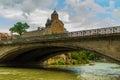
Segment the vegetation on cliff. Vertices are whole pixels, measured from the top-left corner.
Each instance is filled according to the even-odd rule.
[[[99,56],[95,54],[95,53],[83,50],[83,51],[70,52],[65,54],[63,55],[65,56],[60,57],[60,55],[54,57],[47,60],[47,64],[54,65],[60,65],[71,64],[69,65],[74,64],[72,65],[79,64],[85,64],[91,62],[89,61],[93,61]]]
[[[83,50],[84,51],[73,52],[71,53],[71,57],[73,61],[72,60],[72,64],[82,64],[89,63],[90,60],[94,60],[96,56],[94,53]]]

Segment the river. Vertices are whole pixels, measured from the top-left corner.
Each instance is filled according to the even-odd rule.
[[[91,66],[87,64],[85,65],[79,65],[75,66],[77,65],[69,66],[55,66],[49,67],[49,69],[33,68],[21,68],[5,67],[0,67],[0,80],[120,80],[120,65],[115,64],[111,63],[95,63],[95,65]]]

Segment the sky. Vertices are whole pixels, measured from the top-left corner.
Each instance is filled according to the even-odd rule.
[[[38,29],[36,28],[39,27],[44,27],[47,19],[50,18],[51,18],[51,13],[55,10],[57,11],[59,15],[59,19],[64,22],[64,27],[69,31],[76,31],[92,29],[107,27],[119,26],[120,24],[120,0],[0,0],[0,32],[9,33],[9,28],[14,26],[15,23],[20,22],[27,22],[30,26],[31,27],[27,30],[29,31]]]

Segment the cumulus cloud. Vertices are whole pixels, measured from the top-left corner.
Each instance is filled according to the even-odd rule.
[[[26,13],[28,13],[28,14],[33,11],[37,8],[42,8],[40,7],[44,8],[42,9],[47,8],[51,6],[55,7],[57,5],[57,1],[55,0],[9,0],[3,1],[5,0],[0,0],[0,6],[2,6],[4,8],[13,8],[21,10]]]
[[[6,18],[15,19],[19,20],[18,19],[20,20],[24,18],[22,15],[23,12],[19,10],[14,9],[10,9],[0,8],[0,15]]]
[[[115,6],[115,1],[114,0],[110,0],[109,5],[110,3],[110,7],[112,10]]]
[[[112,17],[115,17],[116,14],[119,18],[119,12],[118,8],[116,11],[113,12],[115,13],[111,12],[116,9],[113,9],[116,7],[114,6],[115,4],[114,0],[110,0],[109,3],[109,7],[104,7],[96,3],[95,4],[95,0],[66,0],[66,6],[64,10],[68,11],[69,13],[73,13],[73,15],[69,14],[70,16],[70,18],[68,18],[72,21],[68,23],[70,24],[66,26],[70,26],[71,28],[75,28],[71,30],[78,31],[76,30],[91,29],[95,28],[108,27],[118,25],[120,24]],[[70,6],[73,10],[71,11],[69,10]],[[110,13],[108,10],[108,9],[111,11]],[[110,16],[105,16],[105,15],[109,15]]]
[[[45,25],[45,23],[47,19],[50,15],[51,11],[49,10],[44,10],[36,9],[35,11],[31,12],[31,13],[27,19],[25,20],[31,25],[31,29],[36,29],[36,27],[44,27]]]
[[[116,9],[114,9],[114,11],[112,13],[115,17],[120,19],[120,8]]]
[[[120,9],[116,9],[115,6],[115,0],[110,0],[109,3],[109,7],[104,7],[96,3],[95,4],[95,0],[65,0],[65,6],[59,11],[58,11],[60,18],[64,23],[65,24],[65,28],[70,31],[75,31],[89,29],[95,28],[106,27],[113,26],[119,24],[119,22],[115,20],[119,20],[117,19],[120,18]],[[33,30],[37,28],[38,27],[43,26],[41,27],[45,26],[46,21],[49,16],[50,19],[51,13],[52,13],[54,8],[59,4],[57,1],[58,0],[5,0],[0,0],[0,16],[13,20],[25,22],[26,22],[32,27],[28,30]],[[103,16],[105,15],[110,15],[108,16]],[[102,14],[102,19],[101,17]]]
[[[53,10],[44,10],[36,9],[35,11],[30,14],[27,20],[28,23],[32,26],[34,27],[30,27],[32,28],[29,30],[36,29],[38,27],[44,27],[47,19],[50,18],[51,18],[51,12],[52,14]],[[61,15],[59,15],[60,20],[61,20],[65,23],[69,22],[69,17],[68,13],[64,12],[59,12],[57,13]]]
[[[5,0],[0,0],[0,16],[4,17],[4,18],[13,20],[17,22],[17,21],[26,22],[31,26],[31,29],[30,30],[36,29],[36,27],[40,26],[44,26],[45,23],[48,17],[50,17],[51,9],[48,8],[52,8],[56,6],[57,5],[57,1],[55,0],[9,0],[3,1]],[[8,27],[6,27],[6,31],[8,32]],[[3,31],[3,27],[1,30]],[[49,6],[54,6],[52,7]],[[4,30],[5,32],[5,29]]]

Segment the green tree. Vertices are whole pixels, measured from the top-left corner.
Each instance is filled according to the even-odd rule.
[[[89,60],[94,60],[95,56],[95,54],[94,53],[90,53],[88,57]]]
[[[21,36],[25,31],[26,33],[26,28],[27,30],[30,26],[26,23],[17,22],[16,25],[15,23],[13,27],[8,30],[12,32],[11,33],[17,32],[15,33],[17,33]]]
[[[80,60],[80,58],[77,53],[78,52],[75,52],[71,53],[71,58],[76,60]]]
[[[14,32],[14,27],[10,28],[9,30],[11,33],[12,35]]]
[[[14,27],[13,27],[8,30],[12,33],[14,32]]]
[[[88,52],[84,50],[83,51],[79,51],[78,53],[81,58],[81,59],[86,60],[87,58]]]

